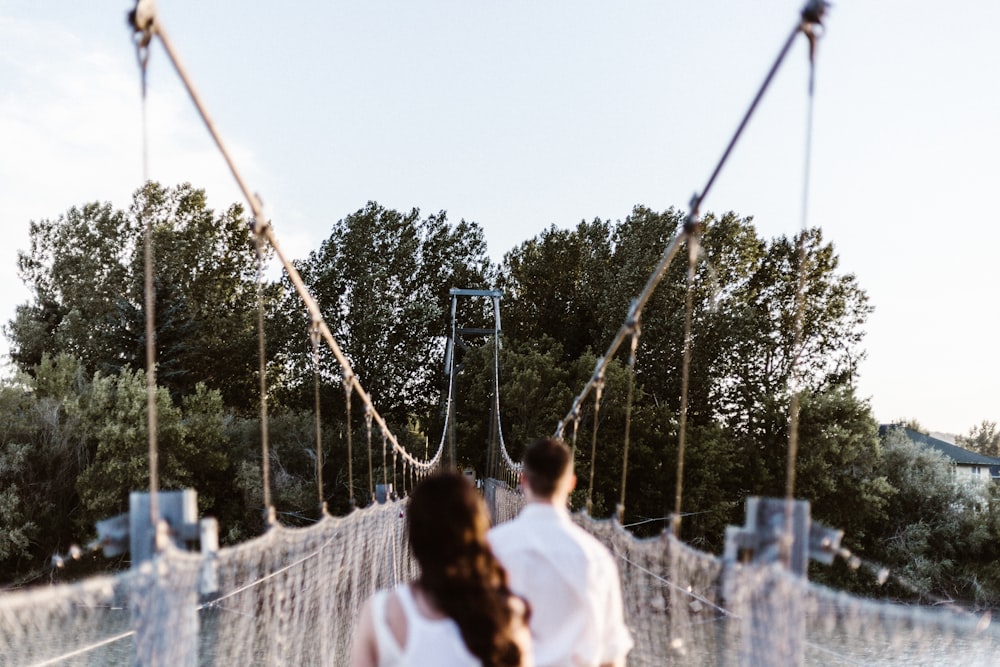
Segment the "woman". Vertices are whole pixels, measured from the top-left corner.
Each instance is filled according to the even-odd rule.
[[[419,579],[391,591],[379,591],[365,603],[353,641],[351,667],[414,667],[426,665],[437,667],[526,667],[532,665],[527,604],[508,590],[506,575],[490,550],[486,537],[489,526],[488,514],[480,495],[465,477],[454,472],[441,472],[424,479],[412,492],[406,517],[411,550],[420,567]]]

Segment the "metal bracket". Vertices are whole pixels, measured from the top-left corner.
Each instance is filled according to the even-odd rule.
[[[189,489],[178,491],[162,491],[158,493],[160,520],[157,527],[152,526],[149,504],[149,494],[144,492],[131,492],[129,499],[130,511],[96,523],[98,537],[95,547],[101,549],[105,557],[114,557],[130,551],[132,567],[135,568],[148,561],[169,542],[181,550],[197,546],[205,557],[201,572],[199,589],[202,594],[213,592],[218,587],[214,563],[219,548],[218,539],[218,521],[212,517],[197,519],[197,492]]]
[[[781,498],[748,497],[746,503],[746,517],[744,526],[730,526],[726,528],[726,540],[723,558],[727,563],[736,563],[742,555],[754,563],[769,563],[786,561],[790,571],[800,576],[806,577],[809,559],[830,565],[839,550],[844,531],[829,528],[811,520],[809,502],[802,500],[789,501]]]

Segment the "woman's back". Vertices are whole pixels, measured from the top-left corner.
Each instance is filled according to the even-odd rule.
[[[465,476],[453,471],[441,471],[426,477],[412,490],[406,512],[408,540],[421,574],[415,582],[369,599],[358,621],[351,656],[351,667],[439,666],[444,667],[530,667],[532,663],[528,605],[508,589],[506,573],[492,553],[487,537],[489,516],[481,496]]]
[[[418,607],[411,585],[403,585],[392,591],[382,591],[373,596],[371,609],[378,655],[378,667],[416,667],[424,665],[433,665],[443,667],[480,667],[481,662],[469,652],[462,638],[458,625],[450,617],[430,618],[424,615]],[[402,613],[402,637],[400,633],[398,619],[390,619],[390,604],[397,602]]]

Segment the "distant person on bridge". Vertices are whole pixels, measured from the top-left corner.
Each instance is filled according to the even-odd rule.
[[[527,603],[508,589],[506,574],[494,556],[487,540],[490,518],[480,494],[463,475],[453,472],[440,472],[425,479],[413,489],[407,510],[407,525],[411,550],[420,567],[419,579],[389,591],[379,591],[365,603],[355,630],[351,655],[351,667],[529,667],[533,666]]]
[[[530,625],[536,666],[541,667],[621,667],[634,642],[624,622],[620,577],[613,556],[603,545],[573,522],[568,511],[568,498],[576,483],[570,450],[560,439],[544,438],[533,442],[525,451],[521,480],[527,503],[515,519],[492,529],[488,536],[495,554],[507,571],[511,589],[527,599],[531,607]]]

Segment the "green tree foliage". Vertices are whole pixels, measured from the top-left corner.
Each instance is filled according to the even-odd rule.
[[[450,328],[450,288],[487,288],[488,261],[482,229],[473,222],[449,223],[444,212],[422,217],[416,208],[404,214],[372,203],[335,223],[327,240],[297,266],[311,294],[315,297],[331,330],[350,360],[358,377],[385,416],[403,432],[411,416],[424,424],[437,417],[434,408],[440,401],[445,338]],[[293,289],[286,287],[273,344],[289,374],[289,392],[298,391],[300,404],[312,405],[312,376],[306,313]],[[341,375],[339,367],[330,353],[324,353],[322,375],[327,392]]]
[[[90,203],[80,208],[74,207],[56,220],[32,221],[30,225],[30,251],[19,253],[18,264],[20,278],[32,292],[32,301],[19,307],[6,332],[11,343],[11,357],[23,371],[29,371],[42,360],[44,354],[66,353],[89,362],[91,371],[103,360],[117,355],[109,347],[110,334],[109,325],[115,311],[116,301],[127,283],[126,266],[134,252],[138,222],[107,204]]]
[[[892,422],[893,425],[909,429],[925,435],[929,435],[929,430],[922,426],[917,419],[912,417],[910,418],[903,418],[897,419]]]
[[[863,544],[876,536],[871,533],[870,526],[886,520],[890,501],[896,493],[885,471],[881,441],[868,403],[857,398],[851,386],[839,385],[820,392],[803,395],[798,436],[802,444],[796,463],[797,496],[811,500],[812,515],[826,525],[844,530],[853,544]]]
[[[575,377],[572,366],[563,362],[562,346],[550,338],[542,338],[517,347],[512,341],[504,341],[500,351],[500,406],[503,435],[511,456],[518,460],[526,444],[540,435],[551,433],[572,399],[573,381],[583,379]],[[493,472],[496,462],[488,459],[491,443],[495,440],[493,413],[494,407],[494,353],[491,341],[486,344],[472,348],[464,358],[464,369],[456,376],[456,399],[457,437],[459,458],[463,465],[472,465],[483,474]]]
[[[889,566],[899,584],[892,592],[896,595],[909,598],[915,594],[923,602],[931,602],[941,598],[973,601],[994,606],[1000,599],[1000,569],[997,564],[1000,523],[994,514],[999,501],[996,489],[988,485],[965,483],[956,478],[950,462],[937,452],[909,440],[902,429],[890,429],[885,439],[882,469],[893,490],[880,521],[871,522],[867,553],[877,561]]]
[[[269,420],[269,452],[270,492],[281,521],[286,524],[299,525],[318,517],[320,504],[316,475],[316,436],[314,414],[284,410]],[[259,423],[248,420],[239,423],[237,439],[241,448],[235,467],[235,483],[242,507],[261,510],[265,507],[262,468],[262,453],[259,442]],[[338,450],[336,458],[332,455],[331,433],[324,433],[324,458],[335,458],[334,462],[327,461],[326,470],[332,479],[326,479],[328,489],[336,489],[340,475],[339,466],[346,467],[346,462]],[[261,531],[265,526],[262,513],[252,519],[253,535]],[[347,505],[345,501],[342,506],[331,507],[332,510],[346,511]],[[341,494],[335,491],[329,494],[338,498]],[[347,497],[346,488],[342,496]]]
[[[957,436],[957,444],[961,446],[987,456],[1000,457],[1000,431],[996,422],[985,420],[978,425],[972,428],[966,436]]]
[[[548,337],[560,344],[564,360],[576,359],[604,337],[606,326],[602,301],[606,295],[612,268],[610,225],[599,220],[590,223],[582,222],[573,230],[563,230],[551,227],[506,254],[497,287],[504,292],[504,310],[505,332],[514,340],[526,342]]]
[[[789,402],[793,369],[805,394],[801,450],[810,471],[803,477],[804,490],[822,492],[830,506],[853,497],[878,457],[878,443],[868,406],[851,393],[865,320],[871,306],[852,275],[841,273],[833,247],[815,229],[804,234],[806,305],[802,347],[794,347],[795,296],[799,278],[799,239],[761,239],[749,219],[730,214],[706,217],[693,287],[693,334],[683,506],[693,514],[685,529],[687,538],[718,546],[724,524],[739,520],[746,495],[783,495],[786,473]],[[683,213],[671,209],[660,214],[639,205],[623,221],[582,223],[574,230],[549,229],[505,255],[498,282],[505,292],[505,345],[510,349],[530,349],[545,340],[556,341],[561,358],[538,356],[534,362],[573,364],[605,349],[669,243],[682,227]],[[661,517],[674,509],[687,265],[682,248],[642,312],[626,505],[637,521]],[[620,439],[624,422],[625,384],[608,377],[602,406],[601,445],[619,460],[603,462],[595,488],[604,498],[618,498],[620,482]],[[539,397],[514,385],[501,392],[502,403],[535,407]],[[534,377],[558,377],[554,370],[535,370]],[[579,380],[562,393],[575,394],[583,384]],[[874,480],[868,495],[877,496],[880,486]],[[569,400],[555,416],[560,419],[569,407]],[[510,427],[510,408],[502,421]],[[588,378],[593,361],[581,376]],[[504,367],[505,375],[520,369]],[[583,417],[582,429],[592,428]]]
[[[46,357],[33,377],[23,374],[0,385],[0,543],[0,581],[22,579],[36,574],[52,552],[67,546],[74,533],[71,519],[78,503],[75,492],[75,482],[79,474],[90,462],[91,456],[79,434],[79,422],[65,410],[65,400],[80,384],[79,366],[71,357],[63,356],[54,360]]]
[[[77,488],[82,504],[81,522],[85,527],[96,521],[127,510],[129,491],[149,488],[150,479],[146,381],[144,372],[124,369],[116,376],[96,376],[89,388],[70,409],[78,417],[82,434],[95,452],[93,461],[77,478]],[[168,393],[162,389],[157,391],[157,434],[159,487],[165,490],[188,488],[203,489],[211,495],[213,482],[229,464],[222,442],[218,441],[222,411],[217,391],[214,396],[200,386],[185,402],[191,417],[186,421],[180,407],[173,404]]]
[[[222,392],[226,404],[241,407],[253,404],[255,354],[256,262],[241,207],[236,204],[218,216],[206,207],[205,193],[186,184],[170,189],[151,182],[135,193],[129,211],[116,211],[107,203],[74,207],[59,218],[30,223],[30,250],[19,253],[19,274],[32,293],[32,301],[19,307],[7,330],[12,358],[22,371],[31,372],[44,355],[69,354],[81,360],[87,373],[113,374],[124,368],[135,370],[145,368],[144,231],[147,220],[152,221],[155,264],[156,325],[159,382],[177,397],[190,393],[199,382]]]
[[[725,525],[742,522],[746,496],[784,494],[791,391],[801,391],[796,495],[810,499],[816,519],[846,531],[845,543],[866,557],[891,566],[920,590],[989,603],[1000,600],[1000,501],[995,493],[957,487],[945,462],[907,442],[879,441],[869,405],[853,391],[869,303],[854,277],[841,270],[833,246],[815,229],[793,238],[762,239],[749,218],[706,215],[692,290],[692,359],[683,479],[678,479],[681,368],[688,266],[682,248],[642,313],[631,418],[624,520],[642,535],[663,530],[681,487],[682,538],[710,551],[721,548]],[[260,424],[256,415],[256,261],[239,206],[217,215],[206,208],[203,193],[188,186],[169,189],[149,183],[125,212],[94,203],[32,225],[31,248],[19,256],[20,273],[33,294],[6,329],[21,376],[0,386],[0,578],[12,579],[39,568],[51,552],[91,537],[93,521],[123,511],[129,491],[148,487],[142,259],[144,220],[155,222],[160,481],[163,488],[195,487],[204,512],[220,517],[225,542],[244,540],[265,528]],[[495,272],[487,260],[482,230],[474,224],[369,204],[335,223],[326,242],[297,265],[333,332],[395,434],[417,454],[443,437],[444,343],[451,324],[449,288],[498,288],[504,292],[499,398],[503,439],[515,460],[534,437],[554,433],[683,220],[683,213],[637,207],[621,222],[594,220],[566,230],[551,227],[510,251]],[[348,511],[349,488],[366,505],[371,485],[394,476],[390,456],[383,467],[381,433],[372,432],[373,462],[369,481],[366,424],[357,400],[348,426],[340,369],[324,347],[319,368],[320,412],[313,410],[314,371],[306,312],[287,280],[262,286],[267,311],[268,381],[272,392],[269,493],[282,521],[298,525],[317,518],[321,500],[335,513]],[[608,517],[620,500],[629,371],[625,348],[607,366],[593,457],[594,394],[563,435],[576,443],[577,507],[584,506],[593,469],[593,514]],[[459,347],[455,413],[458,463],[489,475],[498,469],[492,340],[479,338]],[[486,302],[459,300],[459,326],[492,326]],[[965,445],[993,454],[997,425],[985,421],[965,438]],[[795,346],[795,294],[804,269],[805,305],[802,345]],[[832,569],[825,579],[870,592],[874,584],[843,568]],[[317,489],[316,417],[321,431],[324,489]],[[353,480],[348,474],[348,438],[352,441]]]
[[[79,362],[66,354],[52,359],[46,354],[33,375],[24,374],[0,385],[0,501],[5,511],[0,514],[0,580],[21,578],[40,573],[53,553],[65,553],[71,543],[86,544],[93,538],[94,522],[128,510],[128,492],[149,489],[149,476],[145,374],[124,369],[118,375],[86,377]],[[219,394],[200,385],[177,406],[163,388],[157,391],[159,471],[161,489],[196,488],[201,512],[218,516],[229,528],[246,535],[245,507],[233,508],[226,504],[232,494],[230,448],[233,433]]]
[[[0,561],[30,556],[29,546],[32,539],[39,529],[39,524],[29,516],[30,510],[26,507],[21,486],[15,479],[24,475],[30,453],[30,445],[14,442],[7,442],[0,453],[0,476],[7,481],[0,495],[0,516],[4,517],[4,530],[0,539]]]

